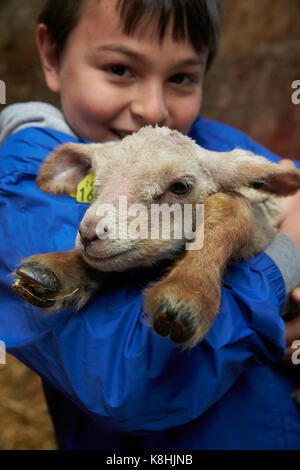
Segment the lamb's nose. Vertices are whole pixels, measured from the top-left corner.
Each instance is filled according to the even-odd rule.
[[[92,231],[85,231],[81,229],[79,229],[79,233],[81,238],[81,241],[85,249],[94,241],[98,239],[96,232],[91,230]]]

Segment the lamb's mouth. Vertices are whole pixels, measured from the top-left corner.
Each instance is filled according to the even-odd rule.
[[[108,261],[110,261],[126,254],[133,251],[133,249],[127,249],[129,250],[119,252],[111,255],[95,256],[90,255],[85,251],[82,252],[82,256],[88,261],[90,260],[91,261],[94,263],[100,263]]]

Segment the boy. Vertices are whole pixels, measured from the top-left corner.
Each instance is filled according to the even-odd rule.
[[[294,383],[269,365],[284,355],[284,325],[280,316],[287,293],[300,282],[294,260],[288,269],[275,257],[280,244],[285,256],[298,259],[299,254],[292,241],[280,236],[267,251],[280,266],[280,270],[266,253],[261,253],[248,262],[238,264],[229,270],[224,281],[220,313],[205,340],[190,352],[183,352],[167,339],[158,337],[144,324],[141,293],[130,286],[95,299],[79,315],[71,311],[46,317],[10,293],[7,275],[22,258],[34,253],[72,249],[77,228],[86,208],[70,198],[52,197],[39,191],[33,183],[41,162],[57,144],[69,141],[92,141],[103,142],[120,139],[147,124],[168,126],[190,135],[202,146],[223,151],[239,146],[274,159],[275,157],[240,133],[223,125],[197,118],[201,104],[203,76],[217,49],[220,14],[218,1],[208,1],[77,0],[50,0],[46,4],[37,33],[37,42],[46,81],[52,91],[60,93],[63,115],[48,105],[15,105],[2,112],[2,136],[10,134],[1,147],[0,172],[1,220],[5,220],[0,248],[2,293],[0,316],[0,335],[8,350],[44,378],[46,395],[55,426],[59,448],[64,449],[227,449],[299,448],[299,413],[290,396]],[[34,125],[41,117],[45,121],[40,128]]]

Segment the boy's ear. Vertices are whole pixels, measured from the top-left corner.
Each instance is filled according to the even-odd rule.
[[[36,37],[36,42],[39,54],[42,67],[47,85],[52,92],[57,93],[60,91],[59,68],[59,60],[57,52],[57,48],[56,44],[52,42],[48,32],[47,26],[43,24],[39,24],[37,28]]]
[[[210,152],[203,164],[203,168],[208,170],[212,178],[216,183],[219,190],[234,190],[244,186],[248,186],[281,196],[292,195],[300,189],[300,171],[295,168],[289,168],[270,162],[264,157],[256,155],[251,152],[240,149],[235,149],[230,152]],[[203,149],[201,149],[200,162],[203,160]]]
[[[52,194],[69,194],[76,193],[78,184],[92,170],[92,153],[88,145],[82,144],[69,143],[58,146],[45,160],[41,168],[36,180],[38,187],[43,191]]]

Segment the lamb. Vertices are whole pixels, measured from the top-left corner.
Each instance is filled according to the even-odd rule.
[[[66,252],[34,255],[26,259],[16,271],[17,278],[12,285],[13,291],[29,302],[50,311],[59,311],[71,305],[80,310],[101,287],[111,273],[126,273],[130,270],[163,266],[163,275],[159,281],[146,284],[144,308],[155,331],[162,336],[169,336],[176,343],[189,348],[201,341],[208,331],[219,309],[223,273],[229,262],[249,258],[268,246],[277,232],[280,220],[275,195],[287,195],[295,193],[300,187],[300,171],[279,166],[241,149],[220,153],[201,148],[190,138],[168,128],[147,126],[117,143],[95,144],[63,144],[47,157],[37,178],[37,184],[41,190],[55,195],[76,193],[79,182],[93,171],[95,199],[87,210],[80,225],[76,240],[76,249]],[[192,208],[189,230],[182,230],[181,238],[174,238],[175,227],[183,227],[183,222],[171,214],[170,238],[124,236],[124,226],[116,237],[116,227],[124,219],[119,202],[126,195],[128,206],[139,203],[144,210],[138,224],[151,230],[151,207],[156,204],[169,206],[176,203],[182,209],[187,205]],[[204,245],[200,250],[191,248],[202,229],[204,233]],[[198,208],[204,206],[204,223],[200,226],[197,218]],[[98,214],[108,203],[113,210],[105,217]],[[125,228],[133,222],[133,215],[128,212]]]

